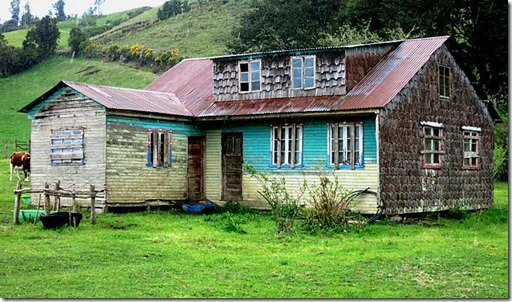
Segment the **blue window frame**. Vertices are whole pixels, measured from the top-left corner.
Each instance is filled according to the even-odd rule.
[[[328,144],[329,160],[328,162],[330,167],[341,168],[348,168],[352,169],[356,168],[360,168],[364,166],[363,159],[363,125],[361,122],[357,123],[332,123],[328,125]]]
[[[147,159],[147,167],[172,167],[172,130],[154,129],[149,129],[148,132]]]

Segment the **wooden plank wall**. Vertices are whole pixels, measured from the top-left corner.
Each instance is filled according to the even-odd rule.
[[[348,189],[364,189],[369,187],[376,192],[378,188],[378,175],[375,124],[375,117],[361,117],[360,121],[364,121],[364,156],[365,164],[364,168],[352,170],[348,169],[340,169],[335,171],[332,167],[328,167],[327,136],[327,123],[332,120],[315,120],[295,121],[303,124],[303,156],[304,166],[293,169],[285,168],[279,169],[270,167],[271,122],[260,122],[242,125],[233,123],[216,128],[212,126],[207,132],[206,177],[207,186],[206,195],[208,199],[219,202],[221,189],[221,153],[220,146],[221,132],[243,132],[244,163],[254,166],[257,171],[277,176],[284,176],[291,191],[296,191],[305,179],[309,183],[317,182],[320,174],[328,177],[334,181],[334,175],[338,176],[341,184]],[[263,208],[267,207],[266,203],[257,192],[261,187],[258,181],[244,172],[243,181],[243,203],[254,207]],[[372,195],[367,195],[359,208],[361,211],[371,213],[375,211],[376,200]],[[338,121],[344,121],[341,117]]]
[[[188,136],[202,136],[203,132],[194,125],[186,122],[154,120],[142,118],[132,118],[107,116],[107,165],[106,176],[108,201],[112,203],[139,203],[148,200],[183,200],[187,198],[187,184],[186,179],[187,168]],[[148,129],[164,129],[173,131],[172,167],[147,167],[147,137]]]
[[[46,100],[29,112],[29,117],[32,117],[31,148],[31,188],[42,189],[47,181],[52,187],[58,180],[62,188],[70,190],[74,188],[78,191],[88,191],[91,185],[101,188],[105,182],[105,171],[106,163],[105,150],[106,112],[104,107],[70,88],[64,87],[56,92]],[[84,128],[84,165],[51,165],[50,158],[51,130],[62,128]],[[70,205],[70,199],[62,198],[62,205]],[[39,197],[33,195],[31,200],[36,203]],[[77,201],[86,203],[89,201],[76,199]]]

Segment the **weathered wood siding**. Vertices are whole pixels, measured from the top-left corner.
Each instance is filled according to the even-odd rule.
[[[283,98],[305,96],[336,95],[342,95],[346,93],[345,88],[345,66],[344,51],[334,52],[316,53],[316,60],[315,77],[316,89],[292,89],[291,66],[291,56],[272,56],[261,58],[261,90],[253,92],[239,92],[239,69],[238,61],[219,61],[214,63],[214,96],[217,101],[244,100],[271,98]]]
[[[194,125],[186,122],[156,120],[143,118],[134,118],[107,116],[106,146],[107,160],[106,171],[107,199],[109,203],[142,203],[149,200],[185,200],[187,196],[187,164],[188,136],[202,136],[203,132]],[[172,167],[147,167],[148,141],[148,129],[159,129],[172,130]]]
[[[493,123],[483,103],[472,88],[469,80],[457,65],[445,46],[431,56],[430,61],[420,70],[409,84],[381,111],[379,131],[380,135],[380,190],[387,212],[391,214],[436,211],[457,207],[468,209],[488,208],[493,202]],[[422,121],[442,123],[444,127],[444,157],[442,169],[422,169],[422,157],[420,153],[423,147]],[[480,127],[480,153],[481,163],[480,170],[463,170],[463,137],[462,126]],[[440,99],[438,91],[438,64],[451,67],[451,99]]]
[[[221,133],[232,132],[242,132],[243,136],[244,163],[252,165],[259,172],[263,172],[275,176],[284,176],[291,192],[297,192],[305,179],[309,183],[318,182],[320,175],[327,176],[333,180],[336,174],[344,188],[351,189],[364,189],[369,188],[376,192],[378,187],[377,150],[375,116],[366,116],[357,120],[364,122],[364,167],[353,170],[347,169],[334,170],[334,168],[328,166],[328,131],[327,124],[335,120],[313,120],[295,121],[303,124],[303,167],[278,169],[271,167],[271,124],[277,124],[279,121],[253,123],[249,124],[229,124],[218,127],[212,125],[207,132],[206,177],[207,186],[206,197],[214,201],[220,201],[222,185],[221,180],[221,154],[220,145]],[[243,179],[243,199],[242,203],[253,207],[264,208],[269,207],[257,192],[261,187],[259,182],[248,174],[244,172]],[[376,199],[368,194],[362,201],[358,209],[364,212],[371,213],[376,211]],[[342,117],[335,121],[343,121]]]
[[[60,180],[60,186],[66,190],[88,191],[91,185],[95,185],[98,190],[105,184],[105,174],[106,160],[105,147],[106,111],[104,107],[70,88],[65,87],[56,92],[29,112],[29,116],[32,120],[31,145],[31,187],[35,189],[43,188],[46,181],[52,189],[56,182]],[[50,160],[51,136],[52,130],[64,128],[83,128],[84,138],[84,165],[74,164],[52,165]],[[62,197],[62,203],[68,206],[70,200]],[[36,203],[40,196],[32,196],[32,201]],[[86,203],[89,201],[77,199],[78,203]]]

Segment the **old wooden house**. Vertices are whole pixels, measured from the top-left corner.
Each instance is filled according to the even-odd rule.
[[[32,186],[40,188],[45,182],[60,180],[63,187],[105,186],[107,190],[105,203],[110,207],[191,200],[219,202],[236,201],[260,208],[266,205],[258,193],[260,184],[241,169],[244,162],[260,171],[285,177],[290,191],[296,191],[305,178],[309,182],[318,181],[318,175],[337,176],[345,188],[360,189],[369,188],[377,192],[386,212],[392,214],[438,211],[456,207],[467,209],[488,208],[493,202],[493,126],[496,118],[491,107],[477,92],[446,46],[447,36],[349,46],[265,52],[183,60],[143,90],[137,90],[63,81],[22,109],[32,121]],[[371,196],[364,199],[358,207],[362,213],[376,212],[377,200]]]

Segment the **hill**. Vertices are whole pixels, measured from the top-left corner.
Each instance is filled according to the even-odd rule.
[[[15,138],[22,141],[27,141],[30,137],[30,123],[26,115],[17,111],[44,93],[55,85],[61,80],[77,81],[103,85],[128,87],[129,88],[143,88],[156,79],[157,75],[151,72],[138,70],[125,65],[80,58],[71,59],[61,56],[57,56],[39,64],[30,70],[5,78],[0,78],[0,120],[0,158],[5,158],[13,151]]]

